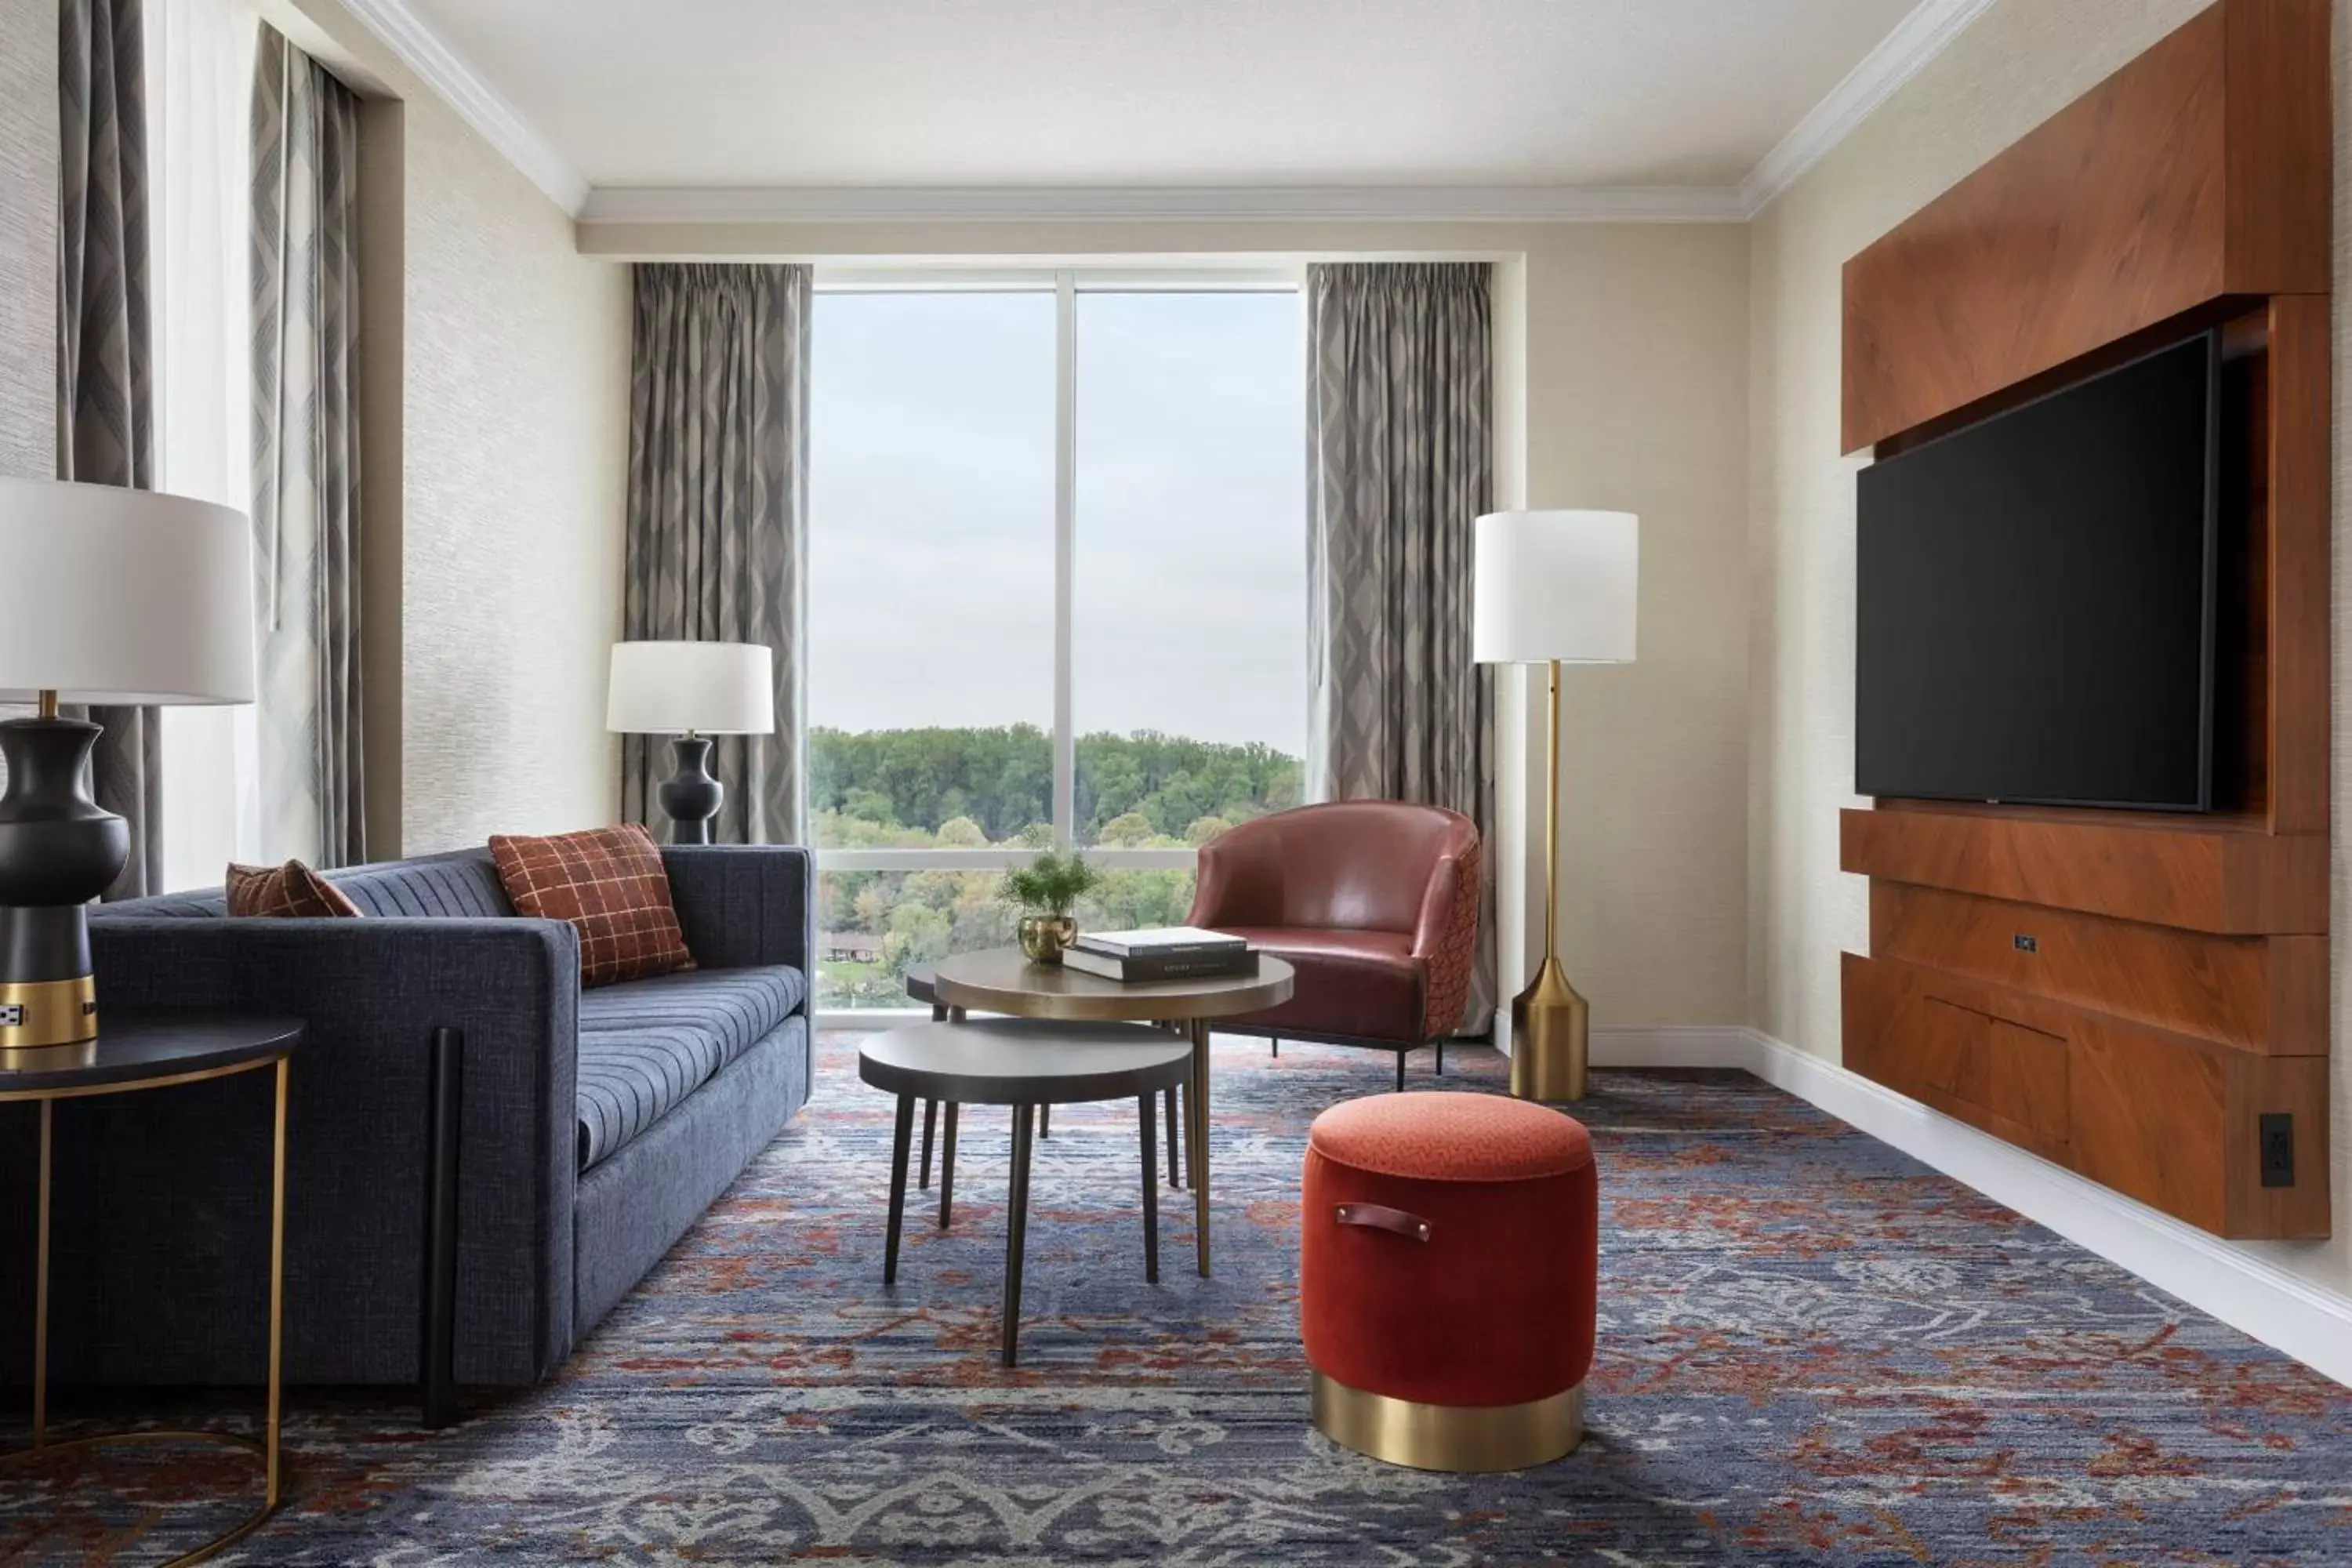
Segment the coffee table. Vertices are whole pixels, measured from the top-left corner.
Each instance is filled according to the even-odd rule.
[[[1192,1049],[1187,1093],[1186,1142],[1195,1207],[1198,1272],[1205,1279],[1211,1272],[1210,1213],[1210,1030],[1213,1020],[1276,1007],[1291,997],[1296,981],[1294,968],[1282,960],[1261,954],[1255,973],[1130,984],[1109,980],[1062,966],[1033,963],[1016,948],[1000,948],[950,956],[938,962],[934,976],[935,1002],[949,1007],[950,1021],[961,1021],[969,1011],[1080,1022],[1141,1022],[1164,1024],[1186,1033]]]

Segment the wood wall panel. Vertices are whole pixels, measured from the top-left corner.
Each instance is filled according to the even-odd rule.
[[[1848,1066],[1877,1082],[2216,1234],[2232,1237],[2305,1237],[2327,1235],[2330,1218],[2326,1057],[2266,1058],[1902,960],[1844,954],[1844,1023]],[[2263,1186],[2258,1155],[2260,1118],[2269,1112],[2294,1118],[2294,1181],[2288,1186]]]
[[[2269,453],[2266,477],[2268,569],[2270,826],[2273,833],[2325,835],[2328,831],[2330,783],[2331,317],[2328,298],[2296,294],[2271,300],[2268,387]]]
[[[2331,0],[2220,0],[1847,263],[1844,304],[1844,445],[1900,452],[2209,327],[2222,331],[2224,435],[2217,592],[2213,813],[2175,814],[1895,800],[1841,815],[1842,866],[1872,878],[1872,958],[1847,956],[1843,979],[1848,1065],[1880,1083],[2208,1229],[2231,1237],[2313,1237],[2328,1234],[2331,481]],[[2291,1179],[2265,1186],[2261,1127],[2265,1114],[2291,1119]]]
[[[2227,296],[2326,291],[2330,282],[2326,179],[2329,151],[2326,98],[2326,7],[2323,0],[2223,0],[2179,28],[1845,264],[1843,446],[1850,452],[1971,404],[2142,330]]]
[[[1871,950],[1874,955],[1932,965],[1982,981],[2265,1055],[2324,1056],[2328,1052],[2327,939],[2318,936],[2222,936],[1883,880],[1871,887]]]
[[[2320,835],[2274,836],[2190,816],[2070,816],[2056,808],[2016,814],[1937,808],[1912,803],[1898,809],[1841,812],[1842,868],[1875,878],[2210,932],[2240,934],[2325,932],[2328,915],[2327,839]]]

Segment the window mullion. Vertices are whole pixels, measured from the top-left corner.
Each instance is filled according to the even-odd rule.
[[[1054,828],[1056,846],[1066,850],[1075,844],[1075,737],[1073,726],[1073,688],[1076,446],[1076,277],[1066,269],[1056,272],[1056,415],[1055,502],[1055,626],[1054,749]]]

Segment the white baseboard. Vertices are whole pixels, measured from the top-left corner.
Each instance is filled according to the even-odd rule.
[[[2352,1298],[2313,1284],[2227,1242],[1755,1029],[1734,1026],[1663,1026],[1594,1029],[1591,1057],[1596,1066],[1736,1068],[1744,1069],[1926,1163],[2339,1383],[2352,1384]]]

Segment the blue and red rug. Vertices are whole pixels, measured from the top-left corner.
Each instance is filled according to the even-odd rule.
[[[856,1080],[853,1037],[827,1037],[817,1100],[549,1387],[477,1409],[462,1429],[427,1436],[393,1403],[296,1394],[289,1416],[292,1502],[226,1563],[289,1564],[919,1563],[2352,1563],[2352,1394],[1887,1148],[1740,1074],[1600,1074],[1583,1110],[1603,1162],[1602,1339],[1581,1450],[1528,1475],[1456,1479],[1386,1468],[1334,1447],[1310,1431],[1294,1317],[1295,1199],[1306,1127],[1323,1106],[1388,1085],[1385,1056],[1223,1040],[1216,1066],[1216,1279],[1192,1273],[1190,1205],[1164,1193],[1162,1284],[1142,1283],[1132,1110],[1066,1110],[1039,1149],[1021,1369],[995,1364],[1005,1147],[1003,1113],[975,1111],[962,1139],[954,1230],[913,1224],[896,1290],[879,1285],[890,1103]],[[76,1466],[0,1477],[0,1562],[76,1565],[155,1561],[235,1515],[184,1504],[249,1478],[241,1460],[163,1456],[136,1473],[109,1460],[105,1498],[76,1502]],[[1498,1057],[1450,1052],[1447,1086],[1499,1089]],[[251,1408],[243,1395],[170,1415],[236,1423]],[[1476,1322],[1431,1323],[1429,1332],[1476,1337]]]

